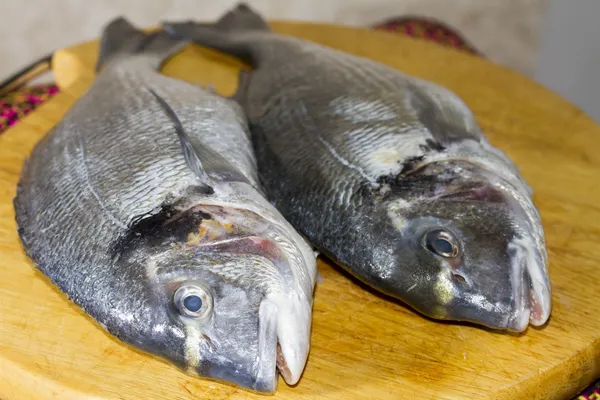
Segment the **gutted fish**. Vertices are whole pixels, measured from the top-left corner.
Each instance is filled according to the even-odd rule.
[[[97,77],[88,91],[78,100],[48,135],[36,145],[22,172],[15,204],[19,233],[26,252],[45,275],[106,330],[124,342],[165,359],[189,373],[229,382],[260,392],[274,392],[277,382],[277,368],[289,384],[298,382],[308,355],[316,261],[311,247],[264,197],[258,182],[256,166],[244,113],[236,103],[193,85],[159,74],[161,63],[185,44],[163,32],[144,34],[119,17],[104,28]]]
[[[193,22],[165,23],[163,27],[175,37],[185,38],[247,60],[255,69],[242,73],[236,100],[244,107],[249,120],[261,179],[269,197],[286,218],[320,250],[367,284],[404,302],[424,314],[437,319],[468,321],[496,329],[522,331],[530,324],[543,325],[550,316],[551,302],[544,234],[538,211],[531,199],[532,193],[515,164],[500,150],[489,143],[466,104],[452,92],[436,84],[407,75],[379,63],[296,38],[273,33],[263,19],[242,2],[215,24],[198,24]]]

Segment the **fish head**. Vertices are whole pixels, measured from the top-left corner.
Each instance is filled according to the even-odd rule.
[[[279,372],[288,384],[295,384],[301,376],[308,356],[311,321],[312,287],[302,285],[293,271],[294,267],[307,269],[316,268],[314,256],[305,242],[297,243],[282,230],[266,222],[255,213],[214,206],[201,206],[184,212],[174,221],[162,223],[161,237],[138,247],[138,251],[152,254],[144,260],[154,303],[153,309],[161,310],[153,313],[155,320],[151,322],[153,335],[158,331],[166,333],[153,341],[150,351],[160,347],[165,357],[191,374],[237,385],[256,392],[270,393],[276,390]],[[171,332],[177,332],[176,341]]]
[[[550,287],[547,269],[547,258],[541,225],[537,211],[527,200],[496,180],[470,166],[445,165],[428,167],[411,177],[411,190],[419,195],[407,201],[406,192],[387,201],[387,215],[400,244],[396,249],[396,262],[402,275],[394,279],[403,282],[391,292],[401,293],[408,303],[431,318],[465,321],[495,329],[522,332],[531,324],[538,327],[546,322],[550,313]]]

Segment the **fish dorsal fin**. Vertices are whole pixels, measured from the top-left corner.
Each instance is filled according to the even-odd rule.
[[[188,135],[185,131],[181,122],[173,110],[166,101],[153,90],[149,89],[171,121],[180,140],[185,158],[190,168],[199,180],[208,193],[213,193],[214,180],[227,181],[237,181],[249,183],[246,177],[234,167],[222,156],[208,147],[201,144],[192,136]]]

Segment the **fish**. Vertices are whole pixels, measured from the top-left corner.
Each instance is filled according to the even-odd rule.
[[[381,63],[310,41],[274,32],[264,18],[243,1],[225,13],[217,22],[205,23],[192,19],[161,22],[161,27],[170,34],[239,58],[251,68],[240,72],[237,92],[232,97],[243,107],[248,118],[261,182],[270,201],[320,252],[369,287],[431,319],[464,322],[494,330],[522,332],[530,325],[541,326],[548,321],[551,309],[551,291],[545,235],[539,210],[533,200],[533,191],[514,162],[498,147],[492,145],[464,100],[442,85],[413,76]]]
[[[109,333],[121,341],[192,376],[210,379],[263,394],[275,392],[280,374],[289,385],[299,382],[309,352],[316,260],[311,246],[266,198],[260,185],[246,117],[240,105],[205,88],[161,74],[160,67],[189,42],[174,39],[162,30],[144,33],[121,16],[109,21],[103,29],[95,78],[88,90],[69,109],[59,123],[37,143],[22,168],[14,204],[18,231],[24,250],[36,267],[64,294]]]

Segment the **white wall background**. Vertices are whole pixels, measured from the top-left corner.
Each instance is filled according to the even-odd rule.
[[[550,0],[547,16],[542,26],[542,34],[541,47],[534,76],[540,82],[568,99],[597,121],[600,122],[600,25],[598,21],[600,17],[600,0]]]
[[[268,18],[329,22],[354,25],[367,25],[392,17],[410,14],[436,18],[462,31],[472,43],[495,61],[526,74],[532,74],[537,53],[539,28],[546,0],[245,0]],[[161,19],[214,19],[235,4],[235,0],[22,0],[0,0],[0,64],[0,80],[30,62],[54,49],[97,37],[102,26],[111,19],[119,15],[124,15],[134,23],[143,26],[156,25]]]

